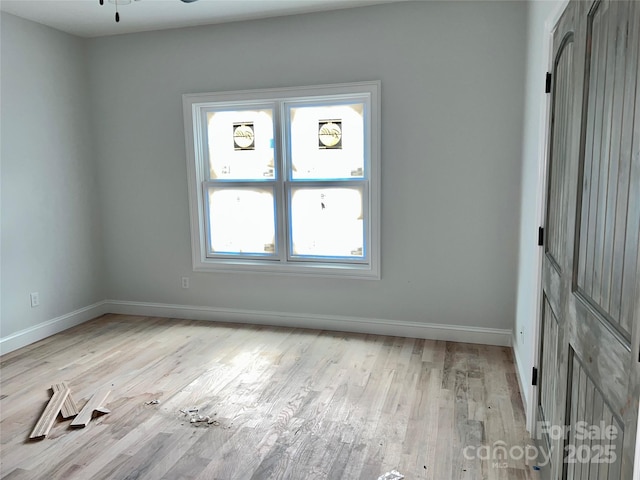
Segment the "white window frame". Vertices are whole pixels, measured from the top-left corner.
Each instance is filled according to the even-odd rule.
[[[189,199],[193,270],[209,272],[240,272],[370,279],[380,279],[380,103],[379,99],[380,81],[302,87],[266,89],[215,93],[185,94],[183,99]],[[365,223],[364,230],[366,255],[364,260],[341,261],[334,259],[302,259],[293,260],[288,258],[285,223],[289,222],[287,209],[289,202],[284,198],[286,194],[288,152],[289,148],[285,124],[281,117],[289,105],[307,102],[326,102],[352,99],[365,99],[365,182],[363,202]],[[275,104],[275,158],[278,183],[276,205],[277,236],[285,250],[279,259],[241,258],[234,256],[213,258],[207,254],[207,206],[204,193],[208,179],[208,162],[203,135],[203,112],[212,108],[238,108],[244,105],[249,106]],[[330,186],[340,182],[310,181],[304,183]]]

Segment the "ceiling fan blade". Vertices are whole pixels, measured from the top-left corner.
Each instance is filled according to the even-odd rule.
[[[192,3],[198,0],[180,0],[184,3]]]

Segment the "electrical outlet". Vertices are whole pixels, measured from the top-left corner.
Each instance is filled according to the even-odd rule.
[[[39,293],[37,292],[33,292],[31,293],[30,294],[30,298],[31,308],[36,307],[40,305],[39,297]]]
[[[188,289],[189,287],[189,277],[184,276],[182,277],[181,278],[181,284],[183,289]]]

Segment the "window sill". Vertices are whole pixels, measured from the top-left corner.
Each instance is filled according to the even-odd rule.
[[[270,261],[226,259],[199,259],[194,261],[193,270],[197,272],[232,273],[243,273],[311,277],[337,278],[371,280],[380,280],[379,270],[374,268],[370,265],[360,264],[320,263],[316,262],[310,263],[301,262],[297,264],[290,263],[286,264]]]

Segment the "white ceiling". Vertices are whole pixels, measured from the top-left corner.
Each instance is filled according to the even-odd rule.
[[[406,0],[200,0],[193,3],[184,3],[179,0],[117,0],[120,14],[120,22],[116,23],[114,18],[116,9],[115,0],[104,0],[104,5],[100,6],[99,0],[0,0],[0,10],[82,37],[90,37],[209,24],[347,8],[368,5],[400,2]]]

